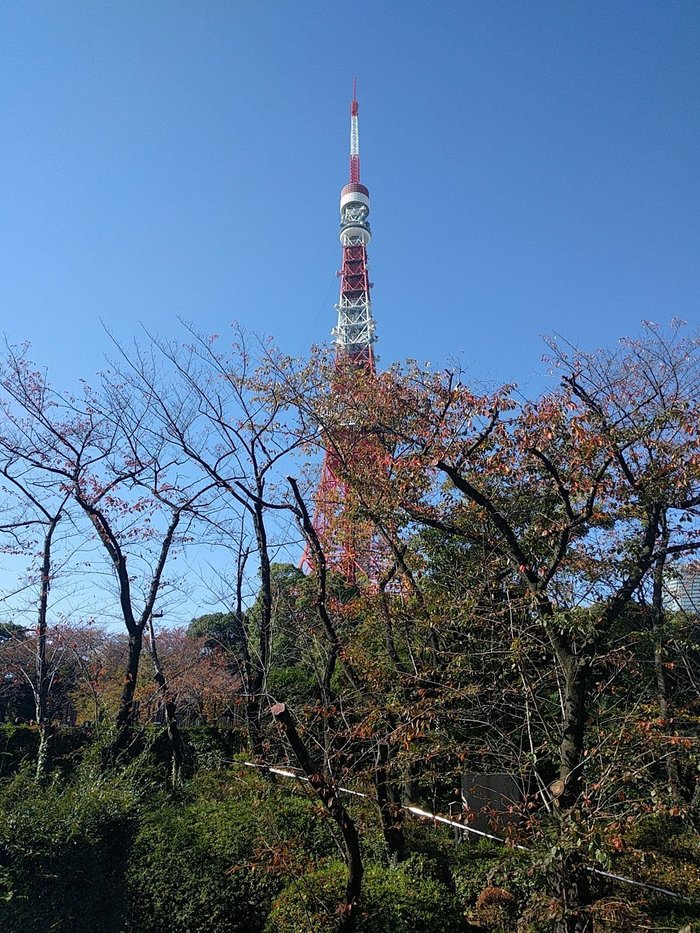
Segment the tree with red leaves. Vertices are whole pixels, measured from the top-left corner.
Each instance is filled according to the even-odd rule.
[[[333,439],[350,493],[365,516],[379,518],[384,528],[403,529],[408,536],[421,526],[490,554],[500,566],[501,589],[517,592],[526,605],[520,638],[525,638],[531,619],[537,622],[547,654],[552,666],[561,699],[559,720],[556,724],[558,771],[554,783],[543,773],[541,781],[550,785],[547,802],[560,826],[555,890],[561,906],[560,932],[579,933],[590,928],[588,880],[576,842],[584,796],[591,801],[591,789],[586,783],[587,731],[598,689],[595,674],[616,624],[658,567],[700,547],[696,521],[700,497],[699,410],[700,343],[674,325],[669,336],[650,326],[639,340],[623,342],[617,351],[585,354],[552,346],[553,361],[563,377],[559,387],[533,402],[520,402],[510,386],[487,394],[472,392],[454,372],[436,373],[414,366],[377,375],[363,387],[352,370],[334,372],[334,380],[353,379],[353,392],[318,395],[314,414],[325,436]],[[349,420],[354,433],[374,438],[384,451],[383,469],[343,448]],[[304,399],[303,419],[314,417],[313,400]],[[352,397],[352,412],[335,402]]]

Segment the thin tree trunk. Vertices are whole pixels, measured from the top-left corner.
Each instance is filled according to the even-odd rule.
[[[259,694],[250,694],[248,700],[246,707],[246,717],[249,739],[251,747],[251,753],[256,760],[262,761],[264,749],[260,717],[261,703]]]
[[[50,741],[52,732],[49,723],[45,721],[38,722],[39,738],[39,743],[37,753],[35,776],[37,781],[41,780],[48,770],[50,757]]]
[[[51,731],[48,722],[48,699],[51,677],[47,669],[46,650],[48,615],[48,603],[51,580],[52,539],[71,493],[64,492],[62,500],[52,512],[43,503],[31,479],[27,481],[12,474],[11,466],[18,459],[25,459],[25,452],[12,451],[12,445],[3,444],[3,448],[7,457],[1,471],[3,477],[31,503],[44,518],[38,520],[45,528],[42,556],[37,619],[34,682],[30,683],[34,698],[35,718],[39,732],[39,743],[35,773],[36,779],[40,780],[48,768]],[[26,408],[27,396],[17,400]],[[29,407],[35,413],[33,402]]]
[[[263,743],[261,717],[262,701],[270,654],[272,615],[272,600],[271,569],[262,502],[262,489],[258,488],[258,499],[252,508],[253,520],[260,563],[261,587],[261,616],[259,630],[258,646],[254,656],[247,650],[246,661],[248,688],[248,702],[246,708],[247,723],[252,755],[260,761],[263,756]]]
[[[180,782],[184,758],[184,744],[176,716],[176,705],[172,695],[168,692],[167,681],[158,654],[155,633],[153,625],[153,613],[149,618],[149,646],[153,669],[153,675],[164,707],[166,727],[171,747],[171,778],[172,786],[176,787]]]
[[[260,693],[256,692],[254,684],[257,682],[256,673],[251,656],[247,629],[242,625],[242,639],[241,650],[243,657],[242,672],[245,678],[245,718],[251,754],[256,759],[262,761],[263,755],[263,747],[262,732],[260,720]]]
[[[345,675],[353,687],[361,696],[367,692],[350,662],[343,652],[341,643],[332,620],[328,612],[327,575],[327,560],[305,503],[298,487],[297,481],[292,477],[287,477],[298,507],[296,514],[297,520],[314,556],[317,588],[316,601],[316,610],[332,651],[331,657],[334,665],[336,658],[340,659]]]
[[[36,777],[38,781],[45,774],[48,767],[50,731],[47,719],[48,693],[49,681],[46,662],[46,651],[48,600],[50,585],[51,559],[51,549],[53,534],[60,516],[60,512],[50,522],[44,539],[41,574],[41,584],[37,625],[36,670],[36,677],[34,694],[35,702],[35,716],[39,731],[39,745],[36,766]]]
[[[339,828],[343,839],[345,860],[348,871],[345,900],[340,912],[339,927],[340,933],[350,933],[354,929],[361,890],[363,872],[358,833],[354,823],[340,802],[336,788],[313,763],[306,748],[295,727],[289,712],[284,703],[271,707],[270,712],[283,729],[301,768],[315,792],[322,801]]]
[[[375,770],[375,784],[383,835],[386,845],[389,862],[394,865],[403,860],[405,852],[405,839],[403,831],[402,809],[392,797],[389,784],[388,775],[389,750],[387,742],[379,742]]]
[[[662,521],[662,534],[661,538],[662,552],[658,557],[654,566],[652,604],[652,628],[654,643],[654,666],[657,688],[657,694],[660,716],[671,729],[673,714],[666,666],[665,637],[664,629],[666,618],[663,602],[663,586],[665,567],[665,550],[669,542],[669,531],[664,517]],[[666,759],[666,768],[669,791],[675,803],[681,800],[681,785],[678,759],[674,748],[670,746]]]

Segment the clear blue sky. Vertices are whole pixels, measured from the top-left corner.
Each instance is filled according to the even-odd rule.
[[[370,252],[381,365],[410,356],[440,364],[460,352],[476,378],[540,386],[542,335],[556,331],[589,348],[637,331],[640,319],[699,321],[700,5],[696,0],[545,2],[519,0],[363,2],[240,0],[39,2],[0,2],[0,99],[2,130],[0,184],[0,328],[13,340],[29,340],[58,383],[94,376],[108,347],[99,318],[125,339],[142,324],[164,335],[175,334],[178,315],[220,334],[234,318],[257,332],[271,333],[285,350],[301,355],[312,342],[326,341],[335,320],[338,194],[347,176],[348,106],[353,74],[358,76],[363,181],[371,188],[374,238]]]

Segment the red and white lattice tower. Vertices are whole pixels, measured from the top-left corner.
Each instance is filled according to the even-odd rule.
[[[360,182],[358,107],[355,82],[353,82],[353,97],[350,110],[350,152],[349,183],[342,188],[340,196],[340,239],[342,246],[342,267],[338,274],[340,278],[337,325],[333,330],[337,369],[349,365],[372,375],[376,372],[373,345],[376,339],[371,307],[367,252],[371,234],[369,222],[370,202],[368,188]],[[317,491],[313,524],[325,552],[327,564],[351,582],[372,584],[376,582],[378,556],[376,542],[367,526],[345,514],[347,492],[337,451],[327,442],[319,487]],[[301,565],[311,569],[313,561],[308,547]],[[361,438],[353,438],[356,455],[362,456],[363,442]],[[353,430],[350,426],[344,433],[346,441]]]
[[[370,211],[369,191],[360,181],[359,129],[358,124],[358,104],[353,83],[353,97],[350,113],[350,151],[349,182],[340,192],[340,240],[343,247],[339,302],[336,306],[338,321],[333,331],[337,360],[350,360],[374,372],[374,359],[372,346],[375,341],[375,326],[371,311],[370,288],[366,247],[372,238],[368,218]]]

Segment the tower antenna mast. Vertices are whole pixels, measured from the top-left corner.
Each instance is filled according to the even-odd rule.
[[[353,78],[353,98],[351,104],[350,154],[350,168],[349,183],[360,183],[360,165],[359,144],[358,103],[356,93],[356,78]]]

